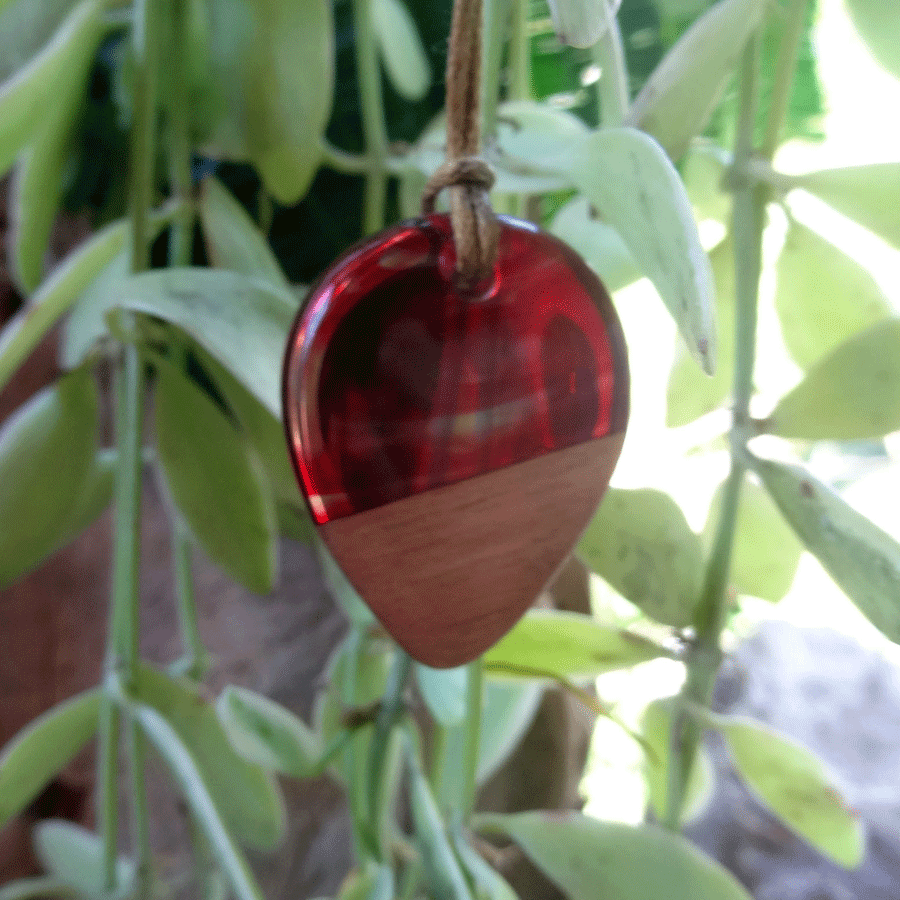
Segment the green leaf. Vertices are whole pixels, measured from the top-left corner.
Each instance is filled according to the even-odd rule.
[[[428,783],[414,755],[415,751],[408,744],[407,755],[410,771],[410,802],[416,842],[419,847],[426,881],[432,895],[449,900],[474,900],[467,881],[450,843],[446,828]]]
[[[0,333],[0,390],[6,384],[13,373],[34,349],[49,330],[121,251],[128,233],[127,222],[117,221],[98,231],[66,257],[32,296],[27,304],[9,321]],[[72,367],[77,363],[69,362],[68,367]]]
[[[682,511],[668,495],[652,489],[627,490],[611,488],[608,492],[578,545],[578,552],[588,567],[608,581],[610,585],[650,617],[660,622],[678,627],[684,627],[691,623],[692,612],[698,596],[702,562],[701,544],[698,536],[689,527]]]
[[[900,31],[900,10],[895,4],[881,0],[846,0],[846,8],[855,27],[880,65],[900,79],[900,49],[895,38]]]
[[[617,900],[646,900],[662,896],[669,900],[750,900],[749,895],[731,875],[684,838],[652,826],[637,827],[592,819],[577,813],[556,813],[544,811],[507,815],[483,815],[476,817],[475,825],[481,830],[504,833],[514,840],[537,866],[572,900],[595,900],[608,897]]]
[[[281,372],[284,348],[297,305],[297,301],[262,280],[225,271],[194,268],[175,268],[142,273],[127,280],[122,289],[121,304],[123,308],[161,318],[181,328],[221,363],[280,420],[281,414]]]
[[[645,709],[642,719],[642,737],[653,754],[645,753],[643,762],[650,804],[658,821],[664,820],[667,808],[669,767],[671,763],[671,743],[670,738],[673,705],[676,699],[671,697],[652,701]],[[707,748],[701,744],[695,755],[685,792],[685,799],[680,820],[683,825],[698,816],[711,796],[714,780],[714,772]]]
[[[459,724],[465,717],[468,679],[468,670],[467,666],[439,670],[417,663],[414,665],[419,690],[432,717],[443,726],[447,727]]]
[[[730,395],[732,385],[734,362],[735,270],[733,241],[729,237],[718,244],[709,254],[715,287],[715,316],[719,338],[717,351],[718,361],[715,373],[710,376],[700,371],[681,343],[676,349],[676,356],[668,379],[666,425],[670,427],[682,426],[721,406]]]
[[[747,719],[718,716],[712,722],[727,739],[738,773],[755,795],[784,823],[822,853],[844,867],[853,868],[861,863],[865,849],[865,836],[858,814],[851,809],[835,780],[821,760],[805,747],[760,723]]]
[[[17,410],[0,429],[0,521],[15,525],[0,529],[0,587],[8,585],[36,566],[70,536],[70,524],[84,494],[94,466],[99,424],[99,407],[96,385],[90,372],[79,370],[41,391]]]
[[[538,681],[524,681],[496,680],[491,672],[485,672],[487,677],[484,688],[476,782],[481,785],[494,775],[509,758],[521,742],[532,723],[540,705],[545,685]],[[465,796],[467,778],[462,762],[466,757],[467,729],[464,722],[447,730],[443,764],[437,776],[435,788],[441,798]]]
[[[633,283],[642,276],[618,233],[611,227],[592,214],[589,202],[585,198],[576,197],[561,208],[552,221],[550,231],[578,252],[597,274],[608,291],[612,293]]]
[[[431,85],[432,77],[429,61],[422,44],[415,22],[403,0],[374,0],[371,4],[372,27],[381,52],[381,57],[391,84],[400,96],[409,101],[420,101],[427,93]]]
[[[277,559],[277,530],[274,499],[258,458],[232,423],[200,388],[169,364],[157,364],[155,420],[158,455],[170,495],[194,537],[212,559],[220,565],[236,580],[257,594],[271,591],[276,577]]]
[[[702,132],[714,110],[749,38],[759,25],[766,7],[766,0],[721,0],[694,22],[664,57],[633,102],[626,123],[646,131],[660,142],[672,159],[677,160],[684,154],[693,138]]]
[[[449,825],[449,833],[453,848],[463,868],[474,884],[476,897],[480,900],[518,900],[517,894],[499,872],[492,868],[467,840],[460,825],[455,822]]]
[[[289,292],[290,286],[276,258],[264,236],[244,208],[217,178],[210,176],[203,180],[200,191],[199,210],[209,259],[214,266],[250,276],[257,276],[272,283],[278,289]]]
[[[215,703],[218,717],[233,747],[242,758],[268,769],[297,778],[305,778],[316,772],[323,753],[323,748],[319,737],[299,718],[281,705],[248,689],[236,686],[227,686]]]
[[[600,623],[588,615],[563,611],[534,609],[530,611],[484,655],[486,669],[498,675],[516,675],[518,671],[528,677],[528,671],[536,666],[549,673],[568,678],[592,678],[606,672],[629,667],[663,655],[662,649],[639,636]]]
[[[777,290],[775,300],[785,343],[795,361],[806,369],[848,337],[885,318],[891,313],[891,307],[880,288],[866,269],[816,232],[796,221],[792,221],[777,266]]]
[[[24,810],[68,763],[76,756],[98,729],[99,691],[93,690],[75,696],[55,706],[35,719],[3,748],[0,758],[0,827]]]
[[[894,199],[900,192],[900,162],[894,162],[824,170],[801,176],[794,181],[795,186],[803,188],[846,216],[867,228],[894,246],[900,249],[900,210]]]
[[[212,705],[204,701],[198,688],[185,680],[177,680],[146,666],[141,666],[133,692],[139,702],[153,708],[187,748],[217,811],[225,825],[238,841],[254,849],[268,851],[279,845],[285,834],[285,812],[282,799],[274,779],[263,768],[244,759],[233,749]]]
[[[210,782],[210,773],[198,751],[182,733],[178,723],[151,706],[137,705],[134,709],[135,716],[144,732],[166,763],[178,783],[196,821],[205,834],[217,863],[226,875],[238,900],[263,900],[263,896],[248,865],[233,841],[232,833],[240,839],[243,823],[229,822],[227,816],[220,815],[220,798],[216,796],[214,784]],[[222,734],[218,739],[228,748],[227,741]],[[193,702],[201,704],[197,697]],[[250,812],[255,813],[257,809],[251,808]]]
[[[793,581],[803,548],[790,526],[786,522],[766,490],[754,482],[746,481],[742,488],[736,530],[732,552],[731,581],[738,593],[754,596],[773,602],[781,600],[788,591]],[[715,530],[719,519],[724,483],[717,490],[711,503],[703,536],[704,545],[709,553],[713,544]]]
[[[81,897],[127,898],[132,891],[135,874],[134,862],[126,858],[118,858],[116,864],[116,885],[111,895],[105,888],[105,858],[103,842],[99,836],[70,821],[52,820],[43,820],[35,826],[34,841],[36,853],[45,870],[73,889]]]
[[[699,220],[711,219],[725,224],[729,222],[732,205],[731,194],[728,190],[726,181],[732,161],[731,154],[716,145],[703,142],[696,145],[689,151],[679,167],[687,194]],[[724,326],[720,324],[720,328],[724,331]]]
[[[84,0],[92,19],[80,30],[78,40],[67,56],[64,80],[47,100],[40,121],[20,156],[11,181],[12,227],[9,259],[11,272],[21,292],[26,295],[35,290],[41,281],[52,229],[62,196],[65,170],[82,107],[86,84],[95,52],[104,31],[101,15],[103,6],[100,0]]]
[[[779,508],[809,551],[816,556],[837,584],[869,620],[893,642],[900,641],[900,547],[895,540],[851,507],[827,487],[798,466],[754,458],[751,463]]]
[[[361,872],[353,872],[343,883],[336,900],[392,900],[396,897],[394,873],[393,868],[387,864],[378,865],[372,861],[367,861],[365,869]]]
[[[304,196],[321,161],[321,139],[330,116],[334,81],[334,30],[330,0],[212,0],[208,3],[210,68],[208,95],[202,102],[213,111],[214,123],[202,143],[207,154],[229,159],[250,161],[259,171],[266,189],[283,205],[292,205]]]
[[[103,0],[82,0],[73,9],[41,51],[0,86],[0,175],[5,174],[22,148],[28,143],[47,119],[57,117],[59,109],[70,102],[83,85],[87,68],[104,28],[102,17]],[[34,4],[29,4],[32,16]]]
[[[4,81],[29,63],[47,44],[76,4],[75,0],[42,0],[38,4],[31,0],[0,0],[0,81]]]
[[[502,194],[540,194],[571,188],[570,161],[573,144],[588,135],[587,126],[574,115],[547,105],[524,101],[512,101],[501,104],[498,110],[496,147],[486,149],[485,156],[495,170],[497,178],[493,191]],[[408,162],[429,177],[446,159],[446,131],[444,118],[440,118],[424,132]]]
[[[630,127],[595,132],[567,150],[574,184],[596,208],[601,216],[619,233],[639,268],[651,279],[682,333],[692,354],[706,373],[714,372],[716,363],[715,328],[713,319],[714,287],[709,261],[701,245],[692,208],[677,172],[659,145],[652,138]]]
[[[297,479],[289,459],[283,423],[226,368],[200,348],[195,348],[194,352],[201,357],[203,367],[223,397],[228,408],[240,426],[241,430],[260,458],[278,501],[290,507],[297,527],[303,529],[304,540],[310,541],[313,531],[311,518],[298,486]]]
[[[560,43],[579,48],[588,48],[593,46],[606,31],[621,4],[621,0],[548,0],[553,24]]]
[[[880,437],[900,428],[900,318],[891,318],[882,321],[845,341],[809,369],[804,379],[781,399],[763,426],[766,430],[783,437],[811,440],[850,440]]]

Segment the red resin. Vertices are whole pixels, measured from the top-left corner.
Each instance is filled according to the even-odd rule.
[[[322,523],[624,430],[628,409],[628,373],[625,346],[617,316],[602,284],[570,247],[527,223],[501,216],[498,257],[493,282],[474,290],[461,289],[454,276],[454,246],[448,217],[438,214],[397,225],[362,243],[334,264],[315,286],[294,325],[288,345],[283,384],[286,427],[292,459],[316,521]]]

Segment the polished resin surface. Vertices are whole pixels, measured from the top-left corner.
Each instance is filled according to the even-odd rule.
[[[467,291],[455,282],[452,234],[447,216],[438,214],[397,225],[354,248],[334,265],[314,287],[292,330],[284,368],[285,421],[292,459],[316,521],[320,524],[625,430],[628,408],[628,376],[625,348],[618,320],[603,285],[569,247],[528,223],[502,217],[497,264],[492,282]]]

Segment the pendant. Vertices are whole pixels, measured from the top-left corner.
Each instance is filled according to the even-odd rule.
[[[451,225],[446,215],[435,214],[393,226],[356,246],[333,265],[312,290],[294,324],[287,347],[283,385],[284,415],[290,456],[319,533],[345,574],[393,638],[415,659],[433,667],[455,667],[479,656],[515,624],[550,580],[586,527],[605,491],[622,446],[628,413],[628,364],[621,326],[604,286],[581,259],[561,241],[523,221],[499,216],[500,238],[494,276],[488,283],[465,287],[458,282]]]

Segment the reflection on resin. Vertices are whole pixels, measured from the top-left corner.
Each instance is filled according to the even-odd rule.
[[[494,283],[478,294],[459,289],[452,278],[452,240],[446,216],[437,215],[396,226],[350,252],[324,275],[296,322],[288,347],[284,385],[285,416],[293,460],[317,521],[324,522],[623,430],[627,414],[627,384],[615,384],[615,372],[627,373],[622,335],[605,289],[579,258],[558,240],[518,221],[503,218]]]

